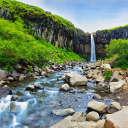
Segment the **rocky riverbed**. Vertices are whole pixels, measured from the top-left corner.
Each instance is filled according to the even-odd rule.
[[[9,76],[1,74],[2,78],[1,83],[0,95],[1,93],[0,106],[0,126],[3,128],[36,128],[34,127],[43,128],[48,128],[52,126],[56,128],[60,126],[63,128],[63,123],[66,123],[75,127],[82,127],[87,125],[88,127],[94,127],[101,128],[97,125],[104,126],[105,120],[105,115],[109,113],[114,113],[126,107],[122,106],[127,104],[127,99],[124,99],[124,95],[127,96],[127,72],[118,71],[118,70],[114,71],[109,64],[95,63],[74,62],[70,63],[66,62],[63,66],[53,65],[42,70],[34,67],[35,73],[27,73],[22,75],[23,76],[30,76],[22,80],[21,80],[21,73],[16,73],[19,74],[15,77],[11,73]],[[113,75],[109,81],[104,77],[105,72],[109,69],[113,70],[112,71]],[[114,84],[115,87],[113,88],[109,85]],[[20,81],[12,81],[15,79],[19,79]],[[121,80],[121,83],[125,82],[121,87],[120,82]],[[6,95],[10,93],[12,95]],[[77,123],[81,121],[83,123]],[[6,76],[6,80],[4,77]],[[68,117],[68,115],[72,115]]]

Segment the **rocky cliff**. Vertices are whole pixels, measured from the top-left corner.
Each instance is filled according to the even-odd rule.
[[[90,43],[90,34],[85,34],[84,31],[77,28],[69,21],[59,16],[55,15],[53,15],[49,12],[45,12],[44,10],[37,7],[32,6],[16,1],[12,1],[2,0],[3,3],[0,4],[0,17],[15,22],[15,21],[24,22],[24,28],[25,26],[28,30],[29,34],[31,34],[35,36],[36,38],[40,38],[44,40],[44,41],[52,44],[58,47],[66,49],[72,49],[74,52],[79,53],[85,53],[86,50],[88,52],[87,48],[89,43]],[[27,24],[27,28],[26,26]]]
[[[104,57],[106,56],[105,51],[105,46],[106,44],[110,44],[110,41],[114,39],[128,39],[128,28],[127,26],[123,26],[121,27],[115,28],[106,30],[98,31],[94,34],[96,46],[96,53],[98,57]]]

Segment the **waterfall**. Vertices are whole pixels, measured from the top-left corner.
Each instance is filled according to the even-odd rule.
[[[91,56],[90,61],[92,62],[96,61],[95,46],[95,44],[94,39],[92,33],[91,36]]]

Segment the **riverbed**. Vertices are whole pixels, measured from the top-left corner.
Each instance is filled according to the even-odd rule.
[[[98,101],[103,102],[108,105],[117,98],[112,94],[108,93],[108,89],[106,88],[104,89],[99,87],[95,87],[95,80],[88,82],[87,86],[78,87],[74,87],[72,92],[65,92],[59,91],[60,86],[65,83],[62,79],[60,79],[64,74],[70,72],[77,73],[82,75],[83,73],[81,67],[77,66],[76,66],[72,69],[67,67],[66,69],[58,72],[53,72],[49,74],[49,77],[40,77],[37,79],[32,78],[28,78],[22,81],[12,82],[12,83],[8,85],[13,91],[13,95],[15,95],[16,101],[11,101],[12,97],[13,96],[9,95],[0,99],[0,124],[1,128],[48,128],[63,119],[64,117],[57,116],[52,114],[51,112],[55,109],[72,108],[76,111],[81,111],[85,115],[86,115],[87,105],[90,101],[94,100],[92,96],[96,93],[101,95],[103,99]],[[39,83],[44,86],[44,90],[38,90],[34,92],[29,91],[25,91],[25,87],[29,85],[36,84],[34,83]],[[100,118],[104,118],[103,116]]]

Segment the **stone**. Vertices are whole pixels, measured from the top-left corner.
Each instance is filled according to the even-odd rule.
[[[29,85],[24,89],[30,91],[35,91],[35,86],[33,85]]]
[[[6,85],[4,85],[0,90],[0,95],[10,95],[8,94],[12,95],[12,90]]]
[[[65,76],[65,81],[68,82],[73,86],[80,86],[87,85],[87,81],[88,82],[86,77],[79,75],[80,74],[67,73]]]
[[[75,112],[72,117],[72,120],[70,121],[81,122],[85,121],[85,115],[84,117],[82,112]]]
[[[12,74],[11,75],[16,81],[17,79],[19,76],[19,75],[16,70],[13,70]]]
[[[52,65],[51,68],[56,71],[57,71],[57,67],[54,65]]]
[[[49,128],[95,128],[96,127],[96,123],[92,122],[85,121],[83,122],[77,122],[71,121],[73,117],[71,116],[69,116],[65,118],[58,123],[54,125],[51,127]]]
[[[6,80],[7,74],[5,70],[1,70],[0,68],[0,80]]]
[[[21,68],[20,64],[16,64],[15,68],[17,72],[21,73],[22,71],[22,66]]]
[[[68,84],[64,84],[60,86],[62,87],[58,90],[63,91],[69,91],[70,89],[69,85]]]
[[[99,94],[94,94],[93,98],[99,100],[103,99],[102,98]]]
[[[107,70],[111,70],[111,68],[110,64],[104,64],[104,70],[107,71]]]
[[[40,84],[36,83],[35,85],[34,83],[34,87],[37,89],[44,90],[44,86],[43,86]]]
[[[109,85],[111,94],[112,93],[118,92],[122,90],[123,89],[123,85],[127,84],[126,83],[125,80],[119,80],[119,82],[110,82]]]
[[[105,78],[102,76],[98,76],[98,78],[96,78],[96,82],[100,83],[98,82],[104,82]]]
[[[118,71],[115,71],[111,79],[110,78],[110,82],[119,82],[119,79],[120,81],[123,77],[121,75],[120,76]]]
[[[19,81],[24,80],[25,76],[24,74],[20,74],[19,79]]]
[[[47,65],[45,68],[47,73],[51,72],[51,71]]]
[[[75,112],[73,108],[70,108],[66,109],[62,109],[54,110],[51,112],[55,115],[60,116],[65,116],[74,114]]]
[[[86,75],[87,78],[91,78],[92,77],[92,73],[90,73]]]
[[[106,120],[105,121],[104,128],[128,128],[128,109],[123,109],[119,111],[112,114],[110,114],[106,115]]]
[[[102,62],[96,62],[95,65],[96,67],[100,67],[102,64]]]
[[[92,101],[88,103],[87,108],[90,109],[91,109],[100,113],[105,113],[106,111],[107,106],[104,104],[105,103],[94,101]]]
[[[41,72],[41,70],[36,66],[34,66],[34,71],[38,73],[39,75]]]
[[[108,108],[107,107],[107,112],[110,114],[117,112],[117,111],[121,110],[121,108],[120,103],[116,102],[112,102]]]
[[[12,81],[15,79],[12,77],[8,77],[7,80]]]
[[[104,128],[105,119],[101,120],[100,119],[97,123],[96,128]]]
[[[86,119],[89,121],[95,121],[99,120],[99,114],[97,112],[93,111],[91,112],[90,112],[86,115]]]
[[[22,98],[16,95],[12,95],[11,101],[21,101]]]
[[[42,77],[43,76],[47,73],[43,71],[41,73]]]

